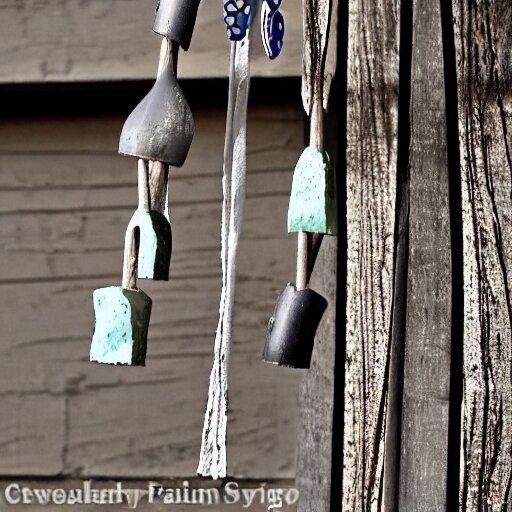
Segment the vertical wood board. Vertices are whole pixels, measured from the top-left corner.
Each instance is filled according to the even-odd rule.
[[[446,511],[449,414],[451,331],[451,271],[449,191],[443,47],[440,3],[423,0],[415,0],[413,4],[413,19],[410,115],[410,141],[408,175],[408,225],[409,247],[407,281],[401,443],[399,489],[399,510],[410,512]]]
[[[347,228],[348,232],[346,353],[343,509],[352,512],[378,510],[382,497],[382,484],[386,403],[386,387],[389,358],[392,301],[397,149],[399,37],[399,0],[370,1],[353,1],[349,7],[348,89],[347,136]]]
[[[470,512],[510,510],[512,478],[512,302],[510,295],[512,262],[512,168],[510,131],[512,122],[512,72],[510,50],[512,46],[512,4],[505,0],[455,0],[454,5],[455,36],[459,106],[459,132],[462,190],[464,273],[464,344],[461,476],[461,510]]]

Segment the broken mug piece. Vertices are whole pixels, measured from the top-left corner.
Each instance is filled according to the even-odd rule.
[[[119,152],[124,155],[137,157],[147,160],[162,162],[177,167],[181,167],[185,161],[192,143],[195,128],[193,116],[189,106],[176,79],[174,64],[177,58],[177,45],[169,40],[166,60],[161,67],[162,71],[158,77],[154,86],[148,94],[129,116],[125,123],[120,137]]]
[[[188,50],[191,42],[197,15],[200,0],[160,0],[157,5],[156,10],[156,15],[153,30],[168,39],[176,41],[184,50]]]
[[[250,27],[254,13],[254,0],[228,0],[224,2],[224,20],[227,30],[228,39],[232,41],[241,41],[246,36],[248,28]]]
[[[265,52],[270,59],[274,59],[278,57],[281,52],[283,47],[284,33],[285,29],[284,18],[279,9],[282,0],[264,0],[261,9],[261,36]]]
[[[303,232],[337,235],[337,218],[335,173],[327,152],[318,150],[310,145],[303,152],[296,166],[293,177],[291,194],[288,213],[288,233],[304,231]]]
[[[113,286],[95,290],[93,296],[95,319],[95,326],[90,353],[90,361],[106,364],[144,366],[147,348],[147,340],[152,304],[152,299],[136,286],[137,262],[137,248],[138,228],[133,229],[128,228],[125,241],[125,249],[122,287]]]
[[[278,299],[273,316],[269,322],[266,342],[262,358],[266,362],[288,367],[300,369],[309,369],[316,331],[328,304],[322,296],[311,289],[296,290],[294,285],[289,283]]]

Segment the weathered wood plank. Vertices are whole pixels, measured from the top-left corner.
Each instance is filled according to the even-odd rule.
[[[60,119],[57,124],[55,118],[19,119],[3,120],[1,126],[0,150],[3,155],[22,154],[30,157],[32,153],[58,155],[81,154],[91,157],[95,155],[108,156],[127,163],[133,159],[117,156],[119,137],[126,116],[103,116],[100,121],[98,117],[72,117]],[[251,128],[247,134],[250,141],[249,158],[255,159],[263,151],[275,151],[275,157],[279,156],[277,149],[297,136],[297,124],[302,118],[302,112],[295,104],[277,107],[258,105],[249,107],[248,120]],[[196,127],[195,137],[185,166],[174,172],[199,171],[207,172],[213,165],[205,165],[204,155],[208,154],[210,158],[217,156],[214,162],[218,162],[219,143],[222,139],[225,126],[225,110],[216,108],[198,110],[194,112]],[[98,175],[90,165],[87,171],[98,180]],[[194,150],[197,144],[201,151]],[[24,139],[25,145],[20,143],[20,139]],[[222,164],[222,150],[219,160]]]
[[[397,150],[399,31],[399,2],[395,0],[376,1],[354,2],[349,6],[348,88],[347,119],[347,225],[348,232],[346,360],[343,502],[343,510],[357,511],[378,510],[382,495],[382,483],[386,405],[386,394],[392,302]]]
[[[0,0],[0,83],[93,81],[147,79],[153,79],[156,75],[161,37],[152,32],[156,0],[89,0],[85,2],[78,0],[63,1],[57,0],[26,0],[22,1]],[[178,74],[183,78],[226,77],[228,70],[229,45],[222,16],[222,5],[218,2],[206,0],[201,3],[190,50],[180,57]],[[284,48],[278,61],[270,61],[265,55],[261,44],[255,45],[254,59],[251,65],[253,76],[299,76],[301,71],[302,22],[300,0],[288,0],[281,8],[286,19],[286,36]]]
[[[51,476],[60,474],[64,468],[62,442],[65,437],[66,421],[66,398],[62,396],[54,396],[48,390],[39,389],[32,393],[6,393],[2,390],[1,395],[2,412],[0,426],[0,473],[8,475],[13,469],[16,474]]]
[[[408,223],[409,243],[404,364],[399,496],[399,509],[409,512],[446,511],[449,414],[451,331],[451,248],[445,92],[441,19],[441,4],[424,0],[415,0],[413,4],[413,17],[410,125]]]
[[[297,487],[301,494],[298,510],[323,512],[330,510],[332,451],[333,422],[334,368],[336,340],[337,241],[337,237],[325,237],[322,243],[311,282],[311,287],[327,299],[329,304],[318,330],[310,368],[303,377],[300,393],[300,414],[299,437],[297,460]]]
[[[510,212],[512,190],[510,146],[512,142],[510,135],[512,120],[511,84],[512,74],[510,51],[512,44],[512,3],[500,0],[482,1],[456,0],[454,4],[455,34],[459,105],[459,128],[462,193],[464,269],[464,380],[461,485],[461,507],[465,512],[510,510],[512,479],[512,340],[512,301],[510,296],[512,260],[512,220]]]
[[[121,475],[125,477],[192,476],[196,472],[197,440],[201,435],[203,415],[200,405],[207,393],[207,378],[211,357],[199,357],[166,362],[167,377],[153,384],[140,381],[132,385],[125,383],[121,386],[107,384],[90,387],[70,397],[68,443],[66,454],[66,474],[78,470],[84,476],[107,475]],[[237,390],[229,402],[234,420],[229,425],[229,439],[232,474],[241,477],[263,478],[273,475],[277,477],[293,477],[295,451],[281,436],[296,429],[296,379],[282,379],[268,368],[262,368],[255,353],[246,356],[233,355],[232,381]],[[255,389],[254,382],[260,385]]]

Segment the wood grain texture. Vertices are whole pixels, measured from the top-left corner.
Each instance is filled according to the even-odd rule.
[[[327,106],[327,97],[324,103],[324,89],[326,85],[326,54],[328,41],[336,41],[336,31],[333,31],[331,39],[329,34],[331,9],[332,0],[303,0],[303,31],[304,35],[302,73],[302,96],[304,108],[311,117],[312,126],[314,121],[322,115],[312,112],[315,102],[319,104],[316,108],[321,108],[321,104]],[[326,96],[328,97],[329,89],[327,84]],[[316,133],[313,128],[310,133]],[[317,149],[323,149],[321,144]]]
[[[0,473],[4,475],[66,475],[153,478],[195,475],[211,359],[212,337],[217,323],[220,271],[218,234],[221,214],[222,152],[225,116],[221,109],[196,112],[197,132],[187,164],[181,169],[170,169],[170,201],[175,247],[169,283],[141,281],[141,287],[154,299],[146,369],[107,368],[87,362],[93,323],[92,290],[120,281],[124,231],[137,203],[137,160],[116,156],[118,138],[124,117],[11,120],[0,125],[0,259],[3,267],[0,276],[0,322],[4,329],[0,351],[0,396],[9,416],[2,416],[0,435]],[[283,281],[294,280],[294,237],[286,235],[286,212],[294,163],[304,143],[301,107],[274,107],[249,109],[248,198],[241,242],[233,338],[231,417],[229,432],[231,474],[251,478],[290,478],[294,477],[299,375],[280,372],[259,362],[267,321]]]
[[[326,298],[329,304],[317,332],[310,369],[303,375],[300,394],[300,417],[296,484],[301,494],[298,510],[306,512],[312,511],[321,512],[330,510],[333,421],[334,367],[336,340],[337,242],[337,237],[324,237],[310,285],[316,291]]]
[[[379,510],[382,494],[387,377],[391,328],[396,181],[398,105],[399,2],[394,0],[377,0],[351,2],[349,16],[347,143],[347,225],[348,233],[346,358],[343,509],[353,512]]]
[[[67,0],[26,0],[20,1],[0,0],[0,83],[53,82],[153,79],[156,75],[161,37],[152,31],[156,0]],[[178,73],[180,78],[226,77],[228,72],[229,45],[222,16],[222,2],[204,0],[200,5],[195,31],[189,51],[181,53]],[[283,51],[277,61],[269,61],[261,44],[255,45],[251,66],[253,76],[301,76],[302,22],[300,0],[288,0],[281,8],[286,20],[286,33]]]
[[[399,493],[399,510],[410,512],[446,511],[449,416],[451,329],[451,248],[445,90],[440,3],[423,0],[414,0],[413,5],[412,66],[411,73],[410,130],[408,201],[408,224],[409,242],[404,363]]]
[[[512,122],[512,72],[510,54],[512,43],[512,5],[505,1],[456,0],[454,4],[455,36],[458,82],[460,158],[461,164],[464,249],[464,379],[461,484],[461,510],[466,511],[510,511],[512,476],[512,338],[512,303],[510,295],[512,260],[512,220],[511,216],[512,172],[510,127]]]

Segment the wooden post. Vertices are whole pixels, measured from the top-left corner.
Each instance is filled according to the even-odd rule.
[[[464,378],[460,510],[469,512],[510,510],[512,478],[512,303],[510,294],[512,265],[512,166],[510,133],[512,128],[511,87],[512,5],[508,1],[456,0],[454,6],[456,56],[458,79],[459,130],[462,194],[464,272]]]
[[[393,0],[383,2],[355,0],[350,6],[348,34],[346,151],[347,275],[338,277],[338,298],[346,283],[346,340],[337,340],[338,350],[345,349],[344,428],[333,437],[343,439],[343,512],[456,511],[458,502],[451,487],[460,468],[460,510],[464,512],[509,511],[512,497],[512,283],[512,165],[510,127],[512,120],[510,49],[512,45],[512,4],[498,0],[456,0],[453,4],[454,33],[450,5],[414,0],[411,8]],[[298,485],[309,491],[301,510],[339,510],[339,503],[329,502],[328,483],[332,462],[324,450],[335,446],[322,428],[333,415],[333,353],[325,340],[334,334],[327,322],[318,333],[322,336],[302,391],[302,423]],[[463,396],[461,433],[458,424],[459,395],[458,352],[451,353],[460,336],[463,340]],[[324,268],[314,278],[325,286],[329,269]],[[312,425],[323,433],[312,437]],[[405,131],[398,135],[398,118]],[[459,432],[462,452],[459,469]],[[328,397],[319,403],[319,391]],[[399,41],[409,46],[399,51]],[[400,84],[400,115],[397,103]],[[458,139],[454,122],[458,116]],[[460,163],[460,176],[453,173]]]
[[[444,68],[443,70],[443,45],[440,3],[426,0],[413,0],[412,65],[411,72],[409,177],[408,192],[408,259],[403,388],[401,445],[399,465],[399,510],[410,512],[446,511],[449,415],[451,331],[452,304],[450,216]]]
[[[397,179],[397,156],[400,2],[396,0],[368,1],[358,0],[350,3],[349,22],[347,125],[347,165],[346,172],[347,194],[347,303],[344,434],[343,511],[358,512],[379,509],[382,500],[388,376],[389,372],[394,270],[396,185]]]
[[[318,271],[313,272],[310,286],[328,300],[329,304],[315,338],[315,345],[310,368],[305,375],[301,386],[300,399],[301,412],[299,430],[297,486],[301,494],[298,512],[326,512],[330,511],[331,493],[331,485],[337,485],[337,482],[331,482],[332,448],[332,433],[334,381],[334,367],[336,343],[337,238],[326,236],[323,241],[316,264]]]

